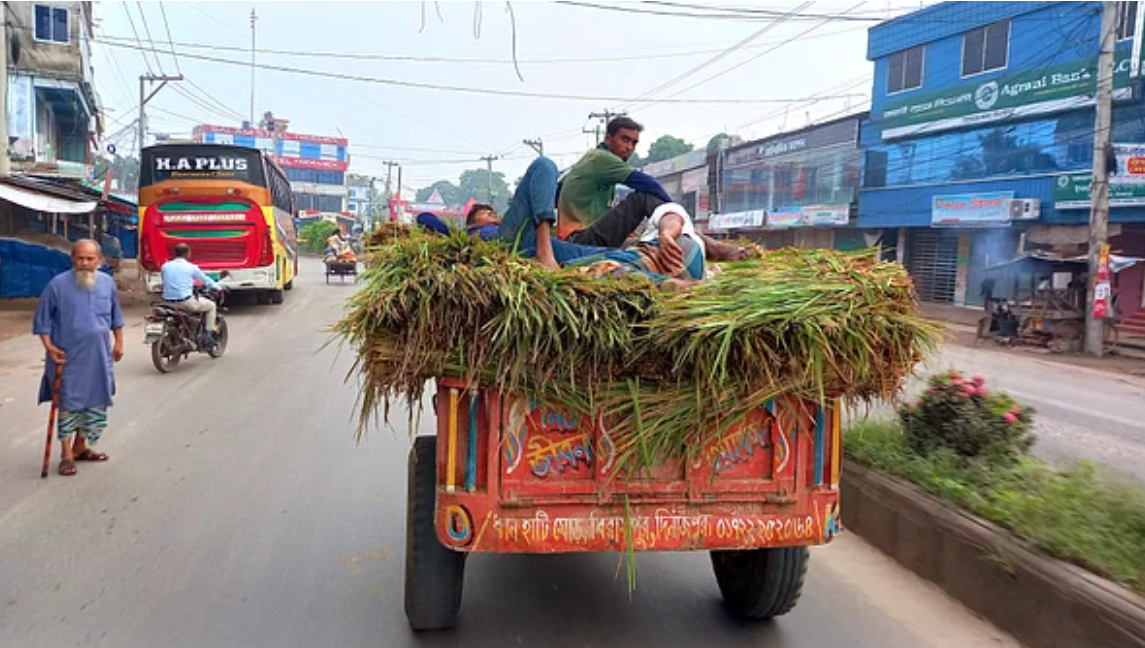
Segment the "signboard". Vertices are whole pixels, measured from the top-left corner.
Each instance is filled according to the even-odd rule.
[[[708,168],[706,165],[701,168],[686,172],[682,174],[680,184],[680,193],[685,194],[699,191],[703,189],[707,186],[708,174]]]
[[[1098,269],[1094,288],[1093,315],[1094,319],[1103,319],[1109,317],[1109,304],[1111,296],[1110,253],[1110,246],[1106,243],[1100,247]]]
[[[763,226],[765,219],[765,210],[751,210],[749,211],[736,212],[710,215],[709,224],[709,228],[715,230],[745,229],[752,228],[759,228]]]
[[[228,213],[218,212],[213,212],[209,213],[178,213],[162,214],[162,220],[166,223],[215,224],[220,223],[246,222],[247,218],[247,214],[243,212],[232,212]]]
[[[647,164],[642,169],[643,172],[656,177],[663,175],[679,172],[697,167],[705,164],[707,159],[707,154],[705,149],[698,149],[669,159]]]
[[[203,178],[232,179],[263,186],[262,167],[259,153],[253,150],[248,153],[240,149],[226,149],[221,152],[217,147],[207,146],[182,145],[152,149],[149,154],[144,156],[145,169],[141,180],[142,184],[151,184],[177,178]]]
[[[1096,56],[1067,63],[997,77],[980,83],[923,94],[910,93],[901,100],[891,100],[875,118],[881,126],[884,140],[1062,111],[1093,105],[1096,88]],[[1129,78],[1130,50],[1126,47],[1115,52],[1114,99],[1129,99],[1132,95]]]
[[[344,146],[348,146],[348,139],[344,138],[295,133],[290,131],[276,133],[271,131],[252,128],[248,129],[210,125],[198,125],[193,130],[193,135],[196,141],[203,141],[204,133],[219,133],[234,136],[238,136],[306,142],[311,142],[321,144],[330,144]]]
[[[724,169],[731,169],[762,160],[778,158],[788,154],[799,153],[807,150],[842,144],[857,144],[859,119],[848,119],[836,123],[819,126],[797,134],[782,135],[760,140],[728,150],[725,157]]]
[[[343,161],[308,158],[273,156],[274,161],[282,167],[311,169],[335,171],[345,171],[348,167],[348,162]]]
[[[1145,144],[1113,144],[1113,149],[1116,160],[1116,168],[1110,170],[1109,207],[1145,206]],[[1087,209],[1091,207],[1090,187],[1093,173],[1083,172],[1060,175],[1057,179],[1054,190],[1054,204],[1056,209]]]
[[[935,196],[932,201],[932,226],[960,226],[965,227],[1007,225],[1010,219],[1009,202],[1013,197],[1013,192],[993,192],[991,193],[982,193]]]
[[[847,225],[850,217],[850,205],[810,205],[784,208],[768,211],[767,216],[767,224],[768,228],[780,229],[798,227],[823,227]]]

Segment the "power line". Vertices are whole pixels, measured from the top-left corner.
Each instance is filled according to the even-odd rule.
[[[142,57],[148,70],[149,74],[154,74],[154,70],[146,54],[146,50],[143,46],[137,30],[129,7],[125,1],[122,5],[126,14],[135,39],[139,46],[138,48],[141,52]]]
[[[577,101],[606,102],[638,102],[640,100],[628,97],[581,95],[554,93],[538,93],[521,91],[427,83],[292,67],[259,63],[254,66],[259,69],[332,79],[336,79],[418,89],[507,97]],[[718,104],[741,105],[792,103],[800,98],[768,99],[728,98],[703,98],[701,99],[663,99],[659,103],[692,104]],[[183,54],[186,58],[235,66],[248,67],[250,63],[212,56]],[[131,45],[96,39],[109,46],[130,49],[142,49]]]
[[[164,25],[168,38],[169,43],[174,43],[173,42],[168,20],[166,15],[164,2],[160,0],[159,5],[160,7]],[[182,74],[177,55],[176,55],[173,44],[171,44],[171,50],[172,56],[174,60],[176,68],[178,74]]]
[[[165,74],[165,70],[163,68],[150,31],[148,22],[144,13],[142,2],[137,1],[136,3],[139,11],[146,35],[147,35],[149,44],[157,65],[161,74]]]
[[[556,4],[582,8],[637,14],[654,15],[674,17],[746,21],[768,21],[780,18],[781,12],[772,10],[765,14],[755,12],[733,11],[725,11],[725,13],[705,13],[673,11],[614,5],[605,5],[593,3],[568,0],[557,0]],[[836,19],[832,16],[821,14],[807,14],[795,12],[790,17],[802,19]],[[846,21],[883,22],[884,18],[876,17],[865,17],[855,16]]]

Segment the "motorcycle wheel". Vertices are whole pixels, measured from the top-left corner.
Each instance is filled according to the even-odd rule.
[[[207,354],[213,358],[219,358],[225,353],[228,340],[228,327],[225,319],[221,315],[217,317],[217,324],[216,326],[218,339],[216,345]]]
[[[166,374],[173,370],[181,362],[181,356],[179,351],[177,342],[170,332],[165,332],[158,341],[154,342],[151,347],[151,356],[154,365],[159,372]]]

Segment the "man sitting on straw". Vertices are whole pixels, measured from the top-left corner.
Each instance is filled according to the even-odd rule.
[[[627,162],[638,145],[643,126],[631,118],[621,116],[608,121],[604,141],[574,164],[559,181],[558,200],[558,238],[576,244],[620,249],[644,220],[648,218],[661,206],[673,200],[655,178],[635,169]],[[697,233],[696,238],[703,241],[707,257],[714,261],[728,261],[746,258],[746,250],[720,242]],[[627,186],[634,191],[612,208],[617,183]]]

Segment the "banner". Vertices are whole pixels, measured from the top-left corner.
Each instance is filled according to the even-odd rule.
[[[767,225],[769,229],[781,229],[797,227],[823,227],[848,225],[850,213],[850,205],[810,205],[804,206],[789,207],[768,211],[767,218]]]
[[[1048,67],[1000,76],[985,82],[923,94],[912,94],[901,100],[890,100],[875,118],[881,127],[883,139],[891,139],[1061,111],[1093,105],[1096,88],[1096,56]],[[1121,47],[1115,54],[1114,99],[1131,99],[1129,72],[1131,53],[1128,47]]]
[[[967,227],[1004,225],[1010,222],[1009,202],[1013,197],[1013,192],[993,192],[989,193],[962,194],[939,196],[934,196],[932,203],[932,226],[960,226]]]
[[[764,210],[753,210],[748,211],[718,214],[711,215],[709,222],[709,228],[715,230],[738,229],[759,228],[763,226],[765,218],[765,214]]]
[[[1114,143],[1113,150],[1116,161],[1116,167],[1110,170],[1109,207],[1145,206],[1145,144],[1120,144]],[[1057,179],[1054,190],[1054,206],[1058,209],[1089,209],[1091,205],[1090,188],[1093,174],[1089,172],[1062,174]]]

